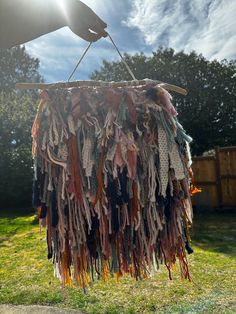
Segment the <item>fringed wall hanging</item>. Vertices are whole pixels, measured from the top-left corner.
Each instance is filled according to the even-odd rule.
[[[171,96],[166,89],[184,93],[183,89],[167,84],[157,84],[149,80],[118,83],[92,82],[69,83],[37,86],[45,89],[41,92],[39,108],[32,129],[33,144],[32,149],[34,160],[34,205],[38,207],[40,220],[47,228],[48,258],[53,258],[55,273],[64,285],[71,285],[73,276],[79,286],[85,289],[94,278],[105,279],[113,275],[118,278],[127,273],[137,279],[146,278],[161,262],[166,265],[170,279],[172,268],[178,259],[182,277],[191,280],[187,262],[186,252],[191,253],[188,230],[192,222],[192,209],[190,197],[191,169],[191,159],[189,145],[191,140],[177,120],[177,113],[171,102]]]

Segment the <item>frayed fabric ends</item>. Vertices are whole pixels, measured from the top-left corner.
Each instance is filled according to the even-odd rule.
[[[96,279],[106,280],[114,276],[118,281],[125,273],[136,279],[147,278],[152,270],[162,263],[166,265],[170,280],[172,276],[172,270],[178,260],[182,277],[191,280],[186,253],[192,253],[188,230],[192,222],[193,215],[190,196],[198,190],[194,184],[191,170],[190,140],[177,120],[177,113],[171,102],[171,96],[162,86],[112,88],[110,87],[90,88],[83,87],[42,91],[38,112],[32,129],[34,165],[34,203],[38,210],[40,220],[47,229],[48,258],[54,258],[55,274],[61,281],[64,286],[73,284],[73,277],[77,284],[84,290]]]

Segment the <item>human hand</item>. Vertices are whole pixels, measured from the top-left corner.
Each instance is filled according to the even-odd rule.
[[[106,37],[108,35],[105,29],[108,25],[99,17],[86,5],[82,2],[77,0],[71,0],[71,5],[66,4],[68,12],[68,19],[69,17],[68,25],[73,32],[80,37],[90,42],[94,42],[102,37]]]

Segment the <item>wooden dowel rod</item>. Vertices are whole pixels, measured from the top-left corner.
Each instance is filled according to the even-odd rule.
[[[69,82],[46,83],[18,83],[16,84],[16,88],[23,89],[42,89],[40,90],[49,89],[65,88],[80,87],[115,87],[136,86],[152,84],[161,84],[162,87],[168,90],[174,91],[181,94],[186,95],[187,95],[187,91],[184,89],[178,86],[162,82],[157,80],[144,79],[142,80],[125,81],[119,82],[109,82],[103,81],[85,80]]]

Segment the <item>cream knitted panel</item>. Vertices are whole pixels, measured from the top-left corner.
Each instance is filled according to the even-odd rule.
[[[181,180],[185,178],[184,170],[182,161],[180,157],[179,150],[178,152],[177,144],[173,142],[171,150],[169,153],[170,161],[170,168],[174,169],[176,179],[179,180]]]
[[[160,170],[161,190],[161,194],[164,198],[166,195],[166,191],[168,183],[169,162],[168,146],[166,133],[165,132],[163,128],[159,125],[158,126],[158,144],[159,152],[160,166]]]

